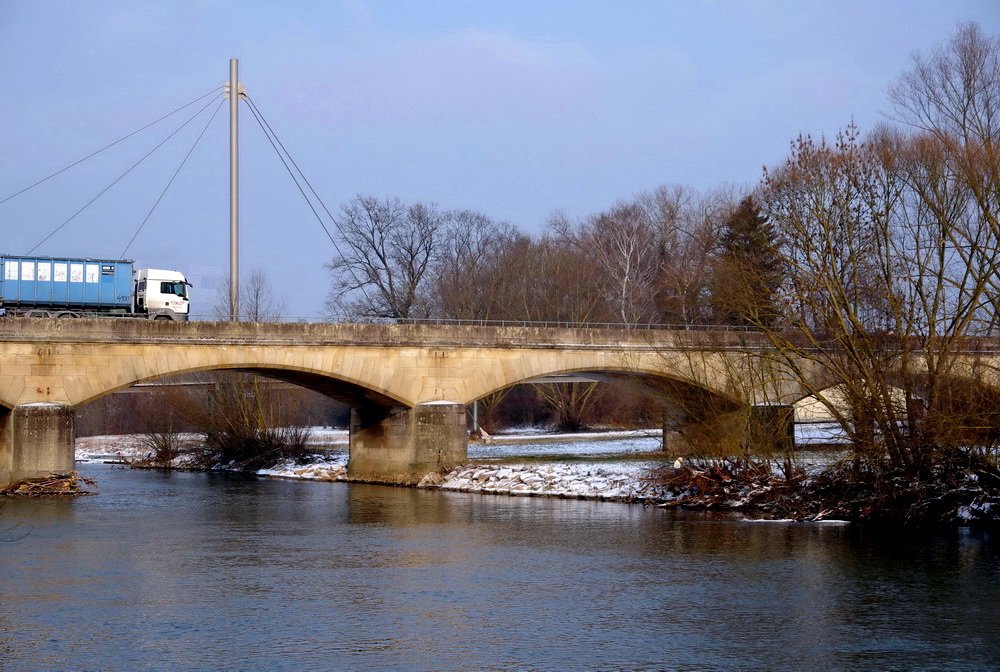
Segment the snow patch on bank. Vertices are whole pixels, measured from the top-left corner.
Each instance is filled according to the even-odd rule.
[[[101,435],[76,438],[75,444],[75,458],[77,462],[91,462],[122,461],[152,458],[152,452],[146,444],[145,436],[141,434],[129,434],[127,435]],[[348,430],[317,427],[310,428],[306,445],[346,451],[349,443]],[[183,433],[178,435],[178,440],[183,446],[196,447],[202,440],[202,435],[197,433]]]
[[[481,465],[467,465],[443,474],[431,473],[417,487],[436,487],[443,490],[519,496],[542,496],[624,501],[665,500],[669,495],[642,478],[653,463],[632,462],[603,462],[599,463],[571,463]]]
[[[143,435],[137,434],[129,435],[105,435],[82,437],[77,438],[75,442],[75,458],[77,462],[121,462],[131,460],[145,459],[151,456],[152,452],[146,444]],[[199,434],[180,434],[177,439],[185,443],[195,443],[201,439]]]
[[[451,491],[520,496],[540,496],[618,501],[665,501],[674,497],[641,478],[654,463],[620,462],[558,464],[557,463],[485,465],[471,464],[455,468],[447,473],[431,472],[416,487]],[[350,481],[345,457],[319,460],[305,465],[284,464],[257,472],[259,476],[324,481]]]
[[[269,469],[257,470],[257,475],[270,477],[309,480],[328,481],[326,482],[344,481],[348,479],[347,470],[347,456],[326,458],[316,455],[314,461],[307,464],[281,464]]]

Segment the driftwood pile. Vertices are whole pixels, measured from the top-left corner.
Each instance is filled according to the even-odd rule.
[[[47,477],[21,480],[12,484],[7,488],[0,491],[0,495],[18,496],[82,495],[92,493],[83,486],[98,487],[92,479],[85,478],[74,472],[69,474],[52,474]]]
[[[964,471],[957,469],[920,478],[900,470],[861,470],[854,472],[850,463],[835,465],[807,476],[802,470],[786,469],[787,476],[777,475],[765,464],[733,462],[710,464],[701,469],[684,466],[666,467],[651,472],[649,479],[675,495],[659,506],[704,509],[738,510],[767,518],[812,521],[835,519],[862,522],[893,522],[912,527],[1000,522],[1000,468],[984,465]]]

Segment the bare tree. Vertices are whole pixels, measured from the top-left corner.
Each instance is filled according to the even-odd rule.
[[[898,120],[917,130],[921,139],[911,156],[939,157],[930,163],[918,159],[913,165],[923,166],[910,184],[928,203],[934,200],[933,188],[944,180],[953,192],[963,190],[967,192],[968,226],[952,230],[956,252],[970,265],[988,267],[991,271],[991,293],[985,300],[988,312],[995,316],[1000,308],[998,301],[1000,264],[995,253],[1000,236],[1000,73],[1000,35],[987,36],[974,22],[961,25],[949,41],[928,55],[916,54],[912,69],[903,75],[889,91]],[[937,176],[937,182],[928,184],[926,177]],[[951,217],[953,213],[940,211],[936,215]]]
[[[240,321],[261,322],[270,322],[279,321],[286,315],[287,305],[284,299],[276,295],[266,274],[262,269],[253,268],[245,282],[241,283],[239,304],[241,309],[239,317]],[[215,299],[212,306],[212,316],[219,320],[228,320],[230,316],[230,281],[228,275],[222,284],[217,287]]]
[[[608,316],[598,283],[598,270],[580,249],[557,235],[547,235],[534,239],[516,234],[499,247],[490,272],[492,292],[490,315],[491,319],[580,324],[591,321],[607,321]]]
[[[704,324],[711,320],[709,293],[710,274],[706,272],[710,267],[721,235],[722,223],[736,201],[733,187],[724,187],[705,194],[699,194],[686,187],[675,185],[663,185],[650,192],[638,194],[633,200],[659,228],[658,268],[654,286],[656,310],[660,322],[676,325]]]
[[[676,243],[678,230],[681,225],[685,211],[689,210],[695,197],[695,193],[688,187],[681,185],[661,185],[649,192],[641,192],[633,198],[633,202],[642,209],[645,215],[658,228],[665,249],[668,250]]]
[[[655,319],[655,283],[664,242],[664,224],[650,216],[650,212],[634,202],[620,202],[609,210],[588,218],[578,226],[572,227],[564,216],[555,217],[550,224],[562,239],[578,248],[582,254],[593,260],[598,270],[598,282],[608,311],[615,321],[625,324],[649,323]]]
[[[768,208],[788,240],[784,255],[790,275],[776,325],[760,324],[802,386],[826,405],[853,443],[856,469],[897,469],[923,477],[942,466],[964,462],[969,448],[992,439],[989,432],[975,436],[969,414],[972,398],[987,399],[992,395],[967,394],[977,389],[976,366],[967,354],[986,327],[983,308],[997,273],[987,252],[998,244],[988,225],[989,217],[948,144],[924,132],[913,136],[882,128],[865,141],[850,127],[833,146],[801,137],[786,164],[767,174],[763,195]],[[833,387],[847,401],[844,408],[823,393]]]
[[[523,276],[506,268],[505,264],[513,248],[525,241],[526,237],[507,222],[498,222],[481,213],[464,210],[448,213],[442,242],[433,272],[434,313],[442,317],[455,319],[488,320],[497,316],[499,306],[507,285],[514,283],[522,284]]]
[[[340,255],[327,266],[333,274],[333,287],[326,305],[329,315],[353,318],[404,318],[426,315],[429,309],[424,280],[436,257],[441,240],[440,235],[445,219],[433,204],[406,205],[396,197],[380,199],[370,196],[357,196],[342,207],[335,221],[339,234]]]
[[[242,315],[247,321],[258,322],[277,321],[287,313],[287,305],[284,300],[275,295],[273,288],[266,275],[261,269],[257,268],[251,271],[246,283],[241,289],[241,296]]]
[[[951,143],[959,142],[983,147],[996,142],[1000,128],[1000,36],[987,36],[975,22],[961,25],[951,39],[928,55],[915,54],[912,69],[902,75],[889,91],[891,99],[895,106],[896,119],[907,125],[930,133]]]
[[[285,459],[297,459],[306,455],[309,429],[293,424],[295,408],[286,403],[282,391],[270,380],[248,373],[236,371],[215,371],[201,378],[202,386],[197,390],[176,393],[171,401],[178,414],[195,427],[204,437],[195,462],[204,467],[226,466],[247,471],[254,471],[271,466]],[[150,445],[172,448],[177,442],[164,442],[157,435]]]

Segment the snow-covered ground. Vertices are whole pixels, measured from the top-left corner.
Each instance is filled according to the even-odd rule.
[[[614,455],[636,455],[641,453],[659,451],[662,445],[661,431],[657,430],[644,430],[593,432],[569,434],[558,434],[528,429],[514,431],[489,437],[487,441],[469,442],[468,453],[470,459],[498,459],[516,456],[530,457],[553,456],[580,457],[606,457]]]
[[[445,474],[430,474],[419,484],[424,487],[438,487],[443,490],[522,496],[548,496],[631,501],[651,499],[664,499],[667,495],[642,478],[644,474],[658,463],[648,462],[625,461],[621,462],[525,463],[483,464],[460,467]]]
[[[77,438],[75,444],[75,458],[77,462],[92,462],[123,461],[146,458],[150,455],[150,451],[143,443],[143,435],[99,435]],[[194,441],[198,440],[198,435],[179,435],[180,441]]]
[[[121,461],[149,457],[151,452],[144,444],[143,435],[136,434],[132,435],[108,435],[81,437],[76,439],[75,450],[77,462]],[[348,430],[316,427],[310,429],[308,445],[331,452],[343,451],[345,455],[348,447]],[[200,437],[200,434],[181,434],[177,436],[182,443],[196,445]]]
[[[795,442],[797,446],[823,444],[827,445],[838,444],[843,444],[848,442],[843,430],[837,422],[804,422],[795,424]]]
[[[669,499],[670,495],[643,478],[649,469],[662,464],[660,431],[654,430],[598,432],[560,435],[524,429],[492,437],[489,442],[471,442],[468,451],[470,462],[444,474],[430,473],[418,487],[438,488],[442,490],[525,496],[545,496],[636,501]],[[309,444],[317,446],[317,454],[306,464],[285,464],[257,472],[262,476],[310,480],[347,481],[348,431],[312,427]],[[149,457],[149,451],[143,444],[141,435],[82,437],[76,441],[77,461],[127,461]],[[825,464],[840,457],[836,452],[803,453],[804,461],[810,464]],[[197,434],[181,438],[195,442]],[[650,453],[649,460],[642,459],[644,453]]]

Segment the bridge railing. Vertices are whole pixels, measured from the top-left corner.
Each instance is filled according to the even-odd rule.
[[[515,327],[588,329],[629,330],[720,331],[746,332],[757,330],[752,327],[720,324],[685,324],[652,322],[640,323],[513,320],[439,318],[402,318],[327,316],[282,316],[261,321],[268,322],[299,323],[358,324],[382,324],[454,326]],[[190,315],[191,321],[227,321],[211,315]],[[242,316],[239,321],[246,322],[255,321],[249,316]]]

